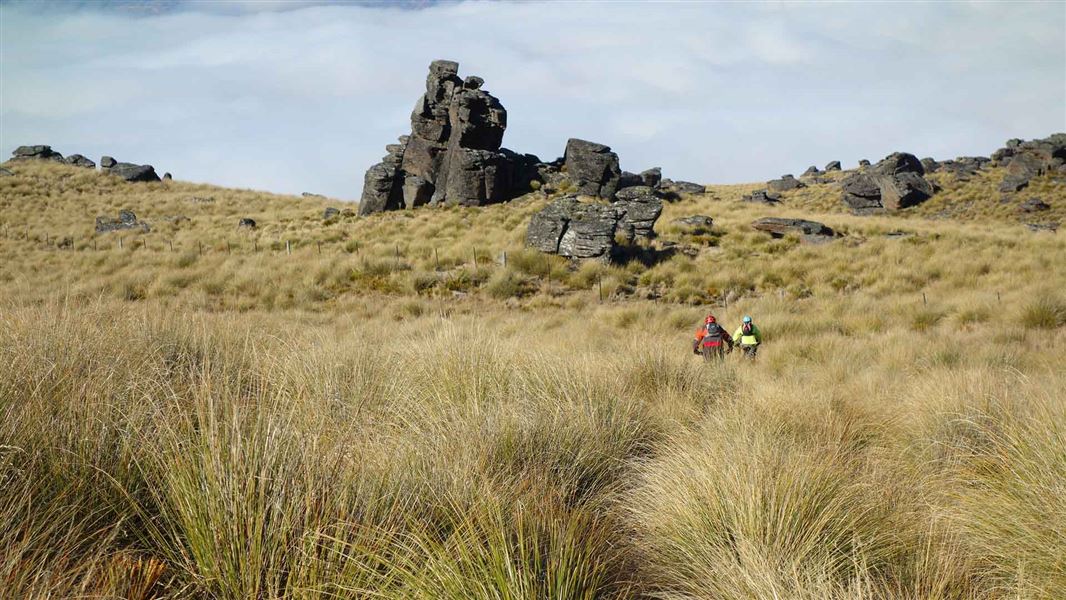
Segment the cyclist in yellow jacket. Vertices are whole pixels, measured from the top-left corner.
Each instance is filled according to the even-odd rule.
[[[754,359],[757,353],[758,347],[762,342],[761,332],[753,322],[751,316],[744,316],[741,325],[732,336],[735,343],[739,345],[747,358]]]

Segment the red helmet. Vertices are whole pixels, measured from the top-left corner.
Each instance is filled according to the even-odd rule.
[[[705,324],[712,324],[716,323],[716,318],[712,315],[708,315],[705,320]]]

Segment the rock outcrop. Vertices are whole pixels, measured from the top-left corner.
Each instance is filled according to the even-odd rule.
[[[257,227],[257,223],[254,219],[248,218],[239,219],[237,227],[240,228],[245,228],[254,229]]]
[[[832,229],[819,222],[807,220],[771,217],[765,217],[752,222],[752,228],[769,233],[772,237],[779,238],[791,233],[797,233],[805,243],[821,243],[832,240],[837,235]]]
[[[529,190],[529,185],[538,172],[535,166],[541,162],[535,156],[518,154],[501,148],[507,114],[499,100],[480,88],[485,81],[475,76],[459,79],[457,62],[438,60],[431,63],[426,82],[426,91],[418,101],[411,116],[411,134],[399,137],[399,143],[386,146],[388,154],[366,172],[360,210],[362,214],[433,204],[481,205],[504,201]]]
[[[825,172],[836,171],[841,171],[841,162],[835,160],[828,163],[825,167]]]
[[[72,154],[66,158],[64,162],[76,166],[84,168],[95,169],[96,165],[92,160],[80,154]]]
[[[690,194],[702,194],[706,192],[706,186],[686,181],[676,181],[669,179],[662,179],[659,186],[662,189],[670,192]]]
[[[705,231],[711,229],[713,226],[713,218],[705,215],[693,215],[677,219],[676,219],[671,223],[688,228],[694,231]]]
[[[1050,210],[1051,206],[1049,204],[1038,198],[1030,198],[1018,207],[1019,212],[1028,213],[1045,211]]]
[[[817,166],[812,165],[805,170],[801,175],[801,177],[806,177],[817,176],[822,174],[822,170],[819,170]]]
[[[742,196],[742,201],[747,202],[766,204],[778,204],[782,201],[780,194],[766,190],[755,190],[750,194]]]
[[[924,169],[921,163],[914,155],[906,153],[894,153],[866,170],[848,176],[842,181],[843,201],[855,214],[871,214],[886,211],[892,211],[916,205],[931,197],[934,192],[933,186],[923,177]]]
[[[662,211],[662,200],[648,186],[637,186],[623,189],[617,201],[609,205],[579,202],[575,196],[569,196],[556,200],[534,215],[527,230],[527,246],[549,253],[576,259],[594,259],[609,260],[616,247],[616,236],[629,244],[639,238],[649,238],[654,235],[653,228]]]
[[[151,230],[148,224],[138,220],[135,214],[129,210],[121,210],[118,214],[117,220],[107,216],[97,216],[95,224],[95,231],[99,233],[103,233],[124,230],[139,230],[146,233]]]
[[[999,187],[999,191],[1004,193],[1020,191],[1029,185],[1030,179],[1051,172],[1066,173],[1066,133],[1057,133],[1043,139],[1023,141],[1017,139],[1009,140],[1004,148],[998,150],[990,157],[994,165],[1006,166],[1007,172]]]
[[[152,165],[141,165],[116,161],[113,157],[107,156],[103,156],[100,161],[101,171],[105,173],[117,176],[129,182],[157,182],[161,180],[156,173]]]
[[[53,151],[51,147],[47,145],[33,145],[29,146],[20,146],[12,152],[12,160],[18,161],[23,160],[50,160],[59,162],[63,162],[63,157],[60,153]]]
[[[778,179],[767,182],[767,187],[770,191],[777,192],[783,192],[795,189],[806,187],[806,185],[795,178],[791,174],[787,174]]]

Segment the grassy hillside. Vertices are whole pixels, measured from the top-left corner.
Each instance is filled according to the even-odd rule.
[[[373,598],[964,599],[1059,598],[1066,589],[1066,374],[1066,244],[1060,234],[1030,232],[999,201],[995,175],[966,182],[941,181],[945,195],[895,216],[857,217],[844,213],[830,184],[791,192],[781,207],[739,203],[754,186],[722,186],[666,206],[656,242],[639,257],[612,265],[574,265],[522,249],[526,222],[547,199],[535,195],[487,209],[430,209],[322,222],[326,201],[176,183],[127,185],[84,170],[17,163],[0,188],[0,505],[0,587],[17,598]],[[758,360],[705,364],[689,352],[692,330],[709,309],[731,327],[752,313],[768,338]],[[748,225],[761,215],[815,218],[845,234],[830,244],[811,246],[754,232]],[[151,234],[92,234],[93,218],[128,208],[153,225]],[[1066,202],[1061,183],[1041,179],[1033,188],[1059,219]],[[692,231],[671,222],[694,213],[715,217],[711,231]],[[261,223],[255,232],[236,230],[241,216]]]

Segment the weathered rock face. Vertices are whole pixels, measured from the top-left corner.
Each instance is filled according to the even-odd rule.
[[[867,167],[871,166],[871,162],[869,160],[865,159],[860,159],[858,163],[858,164],[861,169],[863,167]]]
[[[934,192],[933,185],[923,178],[924,170],[920,161],[913,155],[905,153],[894,153],[881,161],[876,165],[861,172],[849,176],[842,181],[843,201],[857,214],[870,214],[887,210],[891,211],[916,205],[928,199]]]
[[[643,181],[643,185],[650,187],[658,187],[662,180],[662,173],[660,167],[654,167],[641,172],[640,176]]]
[[[101,157],[100,165],[102,170],[106,171],[117,164],[117,161],[113,157],[105,155]]]
[[[50,146],[46,145],[33,145],[31,146],[21,146],[15,149],[12,153],[12,160],[51,160],[59,162],[63,161],[63,156],[59,153],[52,150]]]
[[[334,207],[327,207],[323,213],[323,219],[328,220],[339,215],[340,215],[340,210]]]
[[[625,188],[627,192],[635,190],[611,205],[604,205],[578,202],[576,197],[568,196],[555,201],[534,215],[527,230],[527,245],[540,251],[578,259],[594,258],[608,260],[616,246],[616,233],[628,243],[638,238],[649,238],[654,235],[653,228],[662,211],[662,200],[645,187],[648,192],[642,192],[637,188]]]
[[[781,196],[777,193],[766,190],[756,190],[750,194],[742,196],[742,201],[765,204],[777,204],[781,202]]]
[[[123,210],[118,213],[118,218],[114,219],[106,216],[99,216],[96,218],[95,227],[96,232],[101,233],[123,230],[131,230],[135,229],[146,233],[151,230],[148,224],[138,220],[136,216],[132,211],[127,210]]]
[[[503,201],[529,190],[529,183],[537,178],[539,159],[501,149],[507,114],[499,100],[481,88],[484,82],[480,77],[458,78],[458,62],[438,60],[431,63],[426,82],[426,91],[418,101],[411,116],[411,134],[399,137],[399,143],[387,145],[387,157],[366,171],[360,214],[437,204],[480,205]]]
[[[796,179],[790,174],[785,174],[780,179],[768,181],[767,185],[768,189],[775,192],[782,192],[805,187],[805,184]]]
[[[672,192],[690,194],[702,194],[706,192],[705,186],[691,182],[685,181],[676,181],[669,179],[662,179],[659,187],[665,190]]]
[[[822,174],[822,171],[819,170],[817,166],[812,165],[805,170],[801,175],[801,177],[805,177],[816,176]]]
[[[691,215],[691,216],[675,219],[672,223],[697,231],[702,231],[709,230],[713,225],[713,218],[705,215]]]
[[[567,175],[576,187],[578,194],[612,199],[618,188],[621,175],[618,157],[608,146],[574,138],[567,141],[564,157],[564,163]]]
[[[940,165],[936,160],[931,157],[925,157],[919,160],[925,173],[931,173],[935,172],[939,169]]]
[[[994,164],[1007,167],[1007,172],[998,189],[1002,192],[1016,192],[1028,186],[1031,179],[1049,172],[1062,170],[1066,164],[1066,133],[1057,133],[1043,139],[1024,141],[1014,139],[1007,142],[1006,146],[993,153],[991,159]]]
[[[93,169],[97,166],[93,161],[80,154],[74,154],[67,157],[64,162],[75,166]]]
[[[836,171],[841,171],[841,161],[832,161],[827,164],[825,168],[825,172]]]
[[[241,218],[238,222],[238,228],[245,228],[254,229],[257,227],[257,223],[254,219],[248,218]]]
[[[807,220],[769,217],[756,220],[751,224],[754,229],[770,233],[773,237],[778,238],[790,233],[798,233],[804,242],[811,243],[821,243],[832,240],[837,235],[832,229],[821,223]]]
[[[162,178],[163,181],[172,181],[172,177],[171,173],[167,172],[165,172]]]

